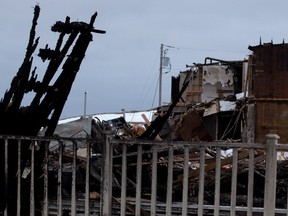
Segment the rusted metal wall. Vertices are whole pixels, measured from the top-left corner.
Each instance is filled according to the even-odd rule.
[[[285,143],[288,141],[288,88],[287,82],[288,78],[288,44],[274,44],[271,43],[267,44],[250,47],[248,48],[253,51],[252,59],[250,67],[250,82],[251,84],[250,93],[255,97],[256,107],[255,136],[255,142],[264,142],[264,135],[270,132],[274,132],[280,135],[280,142]]]
[[[264,143],[265,141],[265,134],[272,133],[277,133],[280,137],[279,143],[287,143],[288,139],[288,103],[286,102],[272,101],[258,101],[256,104],[256,118],[255,137],[255,141],[257,142]]]
[[[254,52],[253,56],[252,71],[253,88],[252,92],[256,98],[263,98],[261,97],[270,98],[288,98],[288,87],[287,83],[288,77],[288,44],[279,44],[275,45],[271,44],[261,45],[253,47],[248,48]]]

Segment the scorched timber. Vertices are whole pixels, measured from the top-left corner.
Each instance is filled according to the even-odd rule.
[[[11,82],[10,87],[5,93],[3,98],[0,102],[0,134],[5,135],[36,136],[43,127],[45,129],[44,136],[52,136],[56,127],[65,104],[87,49],[91,41],[93,40],[92,33],[106,33],[93,27],[97,13],[92,15],[89,23],[81,22],[70,22],[70,17],[66,18],[65,22],[58,21],[52,26],[51,30],[60,34],[54,50],[50,49],[47,44],[45,48],[39,50],[38,56],[44,61],[48,60],[48,66],[43,76],[42,81],[38,81],[36,71],[37,67],[32,68],[33,60],[33,55],[38,45],[39,37],[35,39],[37,22],[40,12],[40,8],[37,4],[34,8],[34,16],[24,59],[16,75]],[[8,159],[9,168],[8,171],[8,190],[1,186],[0,197],[0,213],[8,208],[8,215],[16,215],[17,206],[17,160],[14,160],[18,150],[18,142],[9,142]],[[44,143],[41,144],[35,159],[35,181],[36,209],[36,213],[39,213],[40,205],[38,202],[43,194],[42,166],[44,155]],[[21,194],[21,215],[29,215],[30,185],[27,179],[23,179],[21,182],[22,189]],[[28,162],[31,157],[30,142],[21,142],[21,170],[23,171]],[[5,185],[5,177],[4,145],[0,144],[0,184]],[[33,91],[35,95],[29,106],[21,106],[25,95]],[[62,70],[57,78],[55,76],[57,71],[63,62]],[[68,53],[71,47],[72,51]],[[51,83],[53,79],[55,82]]]

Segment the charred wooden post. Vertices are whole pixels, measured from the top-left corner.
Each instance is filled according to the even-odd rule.
[[[174,100],[171,104],[167,112],[162,116],[161,115],[157,116],[157,117],[146,130],[139,138],[139,139],[143,139],[154,140],[171,114],[174,108],[184,92],[188,86],[189,82],[189,80],[187,80],[188,76],[188,73],[185,79],[185,81],[180,91],[177,98],[176,96]]]
[[[34,17],[32,23],[32,27],[30,31],[30,35],[28,44],[26,50],[26,54],[24,58],[24,60],[21,66],[18,71],[17,75],[12,80],[10,89],[6,92],[3,99],[0,104],[0,108],[1,114],[9,112],[14,112],[20,108],[21,102],[23,98],[28,81],[32,63],[33,60],[32,55],[34,52],[38,44],[39,39],[38,37],[35,41],[35,37],[36,31],[35,31],[40,12],[40,8],[37,4],[34,9]],[[0,127],[1,132],[4,132],[2,127],[3,127],[3,123],[1,128]]]
[[[58,21],[50,30],[60,33],[56,46],[54,50],[50,49],[47,44],[44,49],[40,49],[38,56],[44,61],[50,60],[42,81],[37,81],[36,67],[31,71],[33,59],[32,56],[36,49],[39,38],[35,39],[37,22],[40,12],[40,8],[37,4],[34,9],[34,15],[25,57],[23,62],[11,83],[10,89],[5,93],[4,97],[0,102],[0,134],[11,135],[36,136],[42,127],[45,128],[45,136],[52,136],[57,124],[79,69],[88,47],[93,38],[91,33],[106,33],[93,27],[97,14],[93,14],[89,23],[81,22],[71,22],[68,16],[65,22]],[[7,192],[0,190],[0,213],[8,208],[8,215],[16,215],[17,181],[17,174],[19,177],[28,162],[31,158],[30,141],[23,141],[21,144],[21,172],[16,173],[19,166],[14,158],[17,154],[18,144],[10,142],[7,156],[9,165],[8,171],[9,175],[9,185]],[[40,202],[43,197],[44,185],[42,165],[45,157],[45,143],[42,143],[39,150],[34,154],[35,170],[32,172],[35,177],[35,195],[36,213],[40,208]],[[30,190],[30,184],[28,179],[21,181],[22,191],[21,202],[28,202],[28,205],[22,203],[21,215],[28,215],[29,210]],[[4,152],[4,144],[0,144],[0,184],[4,185],[5,181],[4,176],[5,165]],[[29,106],[23,108],[21,104],[25,94],[32,91],[36,93]],[[60,66],[65,59],[62,71],[54,83],[50,84]],[[69,35],[65,44],[61,50],[65,35]],[[71,53],[67,56],[70,46],[73,46]],[[22,186],[27,184],[27,188]],[[5,196],[7,193],[9,197]]]

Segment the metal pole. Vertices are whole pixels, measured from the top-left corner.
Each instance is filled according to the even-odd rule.
[[[137,148],[137,165],[136,188],[136,203],[135,212],[135,216],[140,216],[141,214],[141,197],[142,179],[142,149],[143,147],[140,143]]]
[[[255,149],[251,148],[249,150],[249,160],[248,177],[248,190],[247,207],[247,216],[252,216],[253,214],[253,196],[254,190],[253,192],[254,182],[254,150]]]
[[[277,168],[277,152],[276,145],[278,144],[278,140],[280,137],[276,134],[267,134],[266,137],[266,162],[265,183],[264,204],[264,216],[276,215],[275,214],[276,193],[276,188]]]
[[[216,156],[215,179],[215,186],[214,203],[214,216],[219,216],[220,198],[220,190],[221,172],[221,149],[220,147],[216,147]]]
[[[236,216],[236,205],[237,187],[237,181],[238,163],[238,150],[239,149],[235,148],[233,150],[233,154],[232,171],[232,179],[231,190],[230,207],[231,205],[230,214],[232,216]]]
[[[185,146],[184,149],[184,160],[183,177],[184,175],[183,182],[183,186],[182,203],[182,216],[184,216],[188,215],[188,211],[187,207],[188,203],[188,191],[189,173],[189,146]]]
[[[169,148],[168,165],[168,170],[167,183],[167,187],[166,204],[166,216],[168,216],[172,215],[172,201],[173,183],[173,168],[174,152],[173,152],[174,150],[172,145],[170,145]]]
[[[113,167],[112,161],[113,163],[112,156],[113,156],[112,151],[112,145],[110,142],[111,136],[108,134],[106,134],[106,139],[105,143],[103,143],[102,159],[101,182],[101,190],[100,211],[100,215],[103,216],[109,216],[111,215],[112,207],[112,179],[112,165]]]
[[[152,147],[152,175],[151,192],[151,216],[156,216],[156,210],[157,192],[157,168],[158,154],[157,149],[158,149],[157,145],[154,144]]]
[[[62,141],[58,141],[59,143],[59,152],[58,173],[58,177],[57,194],[57,211],[58,215],[62,215],[63,211],[62,206],[63,208],[62,191],[62,179],[63,161],[63,143]]]
[[[86,112],[87,98],[87,93],[85,90],[84,97],[84,117],[86,117]]]
[[[34,185],[35,175],[35,163],[34,165],[35,157],[35,143],[34,140],[31,144],[31,171],[30,194],[30,216],[35,216],[35,199],[34,195],[35,191],[34,189],[35,183]]]
[[[127,177],[127,145],[125,144],[123,144],[122,153],[122,171],[121,188],[121,216],[125,216],[126,214],[126,193],[127,181],[126,183]]]
[[[159,107],[161,107],[162,101],[162,68],[163,52],[163,44],[161,44],[160,51],[160,66],[159,81]]]
[[[123,117],[126,121],[126,114],[125,116],[126,112],[125,109],[122,109],[123,115]]]
[[[200,162],[199,181],[198,198],[198,215],[203,215],[204,196],[204,191],[205,169],[205,147],[201,146],[203,147],[200,147]]]
[[[72,185],[71,192],[72,190],[71,201],[71,216],[76,216],[76,177],[77,161],[77,142],[75,141],[73,141],[73,154],[72,171]]]
[[[90,178],[89,180],[90,174],[90,151],[91,143],[89,142],[87,142],[87,152],[86,167],[86,171],[85,188],[85,216],[90,216]]]
[[[5,200],[7,203],[8,199],[8,139],[5,139],[5,151],[4,149],[5,155],[5,167],[4,165],[5,169],[4,167],[5,171],[5,189],[4,187],[5,191]],[[8,207],[7,205],[4,212],[4,216],[7,216],[8,214]]]
[[[18,167],[17,174],[17,216],[20,216],[21,214],[21,156],[22,158],[21,153],[21,141],[19,138],[18,143],[18,165],[17,169]]]
[[[49,214],[48,193],[48,174],[49,152],[49,143],[47,140],[45,143],[45,154],[44,171],[44,197],[43,212],[43,216],[48,216]],[[39,139],[39,143],[40,145],[40,141]]]

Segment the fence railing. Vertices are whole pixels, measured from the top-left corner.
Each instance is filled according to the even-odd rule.
[[[145,210],[151,215],[179,215],[179,207],[181,210],[181,215],[187,215],[191,214],[198,215],[210,214],[213,215],[221,215],[227,213],[227,215],[238,215],[242,212],[246,215],[251,215],[256,212],[261,212],[268,216],[277,213],[288,213],[286,207],[282,209],[276,208],[277,154],[277,149],[283,151],[288,151],[286,145],[277,145],[278,136],[269,134],[267,137],[267,141],[266,145],[262,144],[252,143],[202,142],[184,142],[156,143],[137,141],[137,159],[135,210],[135,215],[143,215],[141,194],[143,194],[141,190],[143,178],[143,163],[147,163],[147,156],[144,162],[143,159],[144,154],[150,154],[151,174],[151,181],[150,198],[145,200]],[[157,171],[157,164],[160,158],[157,154],[159,150],[163,151],[166,148],[168,152],[167,166],[166,201],[157,202],[157,188],[160,184],[157,181],[158,172]],[[136,142],[124,142],[117,140],[112,140],[111,144],[123,147],[122,158],[122,163],[121,208],[121,215],[125,215],[128,211],[125,205],[127,199],[125,191],[127,190],[126,186],[127,166],[127,158],[132,157],[126,152],[127,146],[134,146]],[[237,182],[238,164],[244,159],[248,160],[248,165],[247,194],[246,207],[242,202],[241,206],[237,206]],[[264,175],[263,195],[264,205],[255,207],[253,204],[255,187],[259,187],[254,179],[255,165],[259,157],[266,162],[263,166],[265,169]],[[223,186],[221,183],[223,167],[229,165],[231,173],[230,186],[230,202],[226,205],[221,204],[221,190]],[[214,184],[214,197],[213,202],[208,205],[204,203],[205,199],[205,180],[205,176],[211,169],[213,173],[212,179]],[[183,159],[182,164],[182,175],[178,175],[178,180],[173,173],[176,169],[174,163],[178,163],[176,157],[180,158],[178,152],[176,156],[174,152],[180,149],[184,150],[180,154]],[[175,183],[179,182],[179,176],[181,177],[182,191],[182,197],[176,206],[173,197],[175,194]],[[189,165],[193,158],[189,156],[193,150],[199,150],[199,155],[194,156],[199,165],[198,169],[191,169]],[[189,191],[190,185],[193,180],[198,182],[198,189],[197,197],[193,197],[189,196]],[[215,150],[215,156],[211,159],[215,162],[207,161],[206,156],[206,150],[212,148]],[[222,153],[223,149],[230,149],[231,153],[230,157],[223,158]],[[109,165],[103,167],[111,167],[112,159],[110,154],[104,161]],[[151,152],[144,153],[143,147],[151,145]],[[255,150],[259,150],[263,153],[255,159]],[[104,208],[104,215],[109,215],[110,207]],[[111,192],[107,194],[106,201],[111,200]],[[165,206],[165,210],[158,211],[159,205]],[[112,175],[112,169],[107,169],[108,175]],[[196,202],[190,202],[191,198],[196,198]],[[111,188],[111,181],[105,183]],[[146,206],[149,202],[149,208]],[[107,149],[108,152],[112,150]]]
[[[257,213],[267,216],[278,214],[288,215],[287,202],[282,206],[278,206],[277,199],[287,199],[287,193],[288,186],[283,182],[281,190],[286,191],[284,198],[282,192],[278,194],[277,174],[278,164],[277,155],[288,150],[287,144],[278,144],[279,137],[274,134],[268,134],[266,144],[253,143],[209,142],[160,142],[139,140],[131,141],[117,140],[107,136],[100,155],[93,153],[94,140],[85,139],[77,139],[30,137],[0,136],[0,181],[1,185],[0,192],[0,214],[7,215],[88,215],[98,214],[103,216],[118,215],[244,215],[253,215]],[[239,172],[245,170],[245,178],[240,180]],[[256,167],[261,160],[261,173]],[[226,201],[222,196],[225,192]],[[100,162],[96,163],[95,157]]]
[[[56,215],[63,215],[71,211],[71,215],[77,215],[76,210],[76,201],[78,197],[76,190],[77,181],[76,174],[78,168],[77,161],[78,156],[77,151],[78,147],[86,148],[85,167],[85,211],[85,215],[90,215],[89,209],[90,209],[89,203],[90,199],[89,195],[90,185],[89,179],[90,175],[89,169],[91,140],[85,139],[52,138],[36,137],[0,136],[0,215],[9,215],[13,216],[28,215],[32,216],[37,215],[51,215],[49,211],[51,199],[57,203],[57,210]],[[64,201],[63,192],[63,173],[68,171],[64,169],[64,154],[66,167],[69,159],[69,180],[71,192],[69,193],[71,204],[68,210],[64,208],[63,199]],[[56,176],[51,179],[51,174]],[[70,151],[64,153],[65,149]]]

